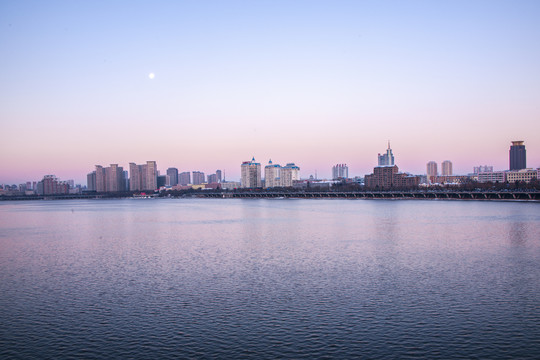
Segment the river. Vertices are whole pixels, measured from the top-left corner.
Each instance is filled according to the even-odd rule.
[[[91,359],[244,358],[265,359],[286,358],[539,358],[540,342],[540,203],[480,201],[237,199],[125,199],[0,202],[0,359],[80,358]]]

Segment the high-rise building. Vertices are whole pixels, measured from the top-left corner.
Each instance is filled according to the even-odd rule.
[[[244,161],[241,165],[241,186],[244,188],[261,188],[261,167],[260,163],[255,162],[254,156],[251,161]]]
[[[168,168],[167,171],[167,176],[169,176],[169,183],[166,185],[174,186],[178,184],[178,169],[176,168]]]
[[[217,182],[220,182],[221,184],[222,178],[222,171],[220,170],[216,170]]]
[[[90,191],[96,191],[96,171],[94,171],[88,174],[87,175],[87,190]]]
[[[105,171],[102,165],[96,165],[95,168],[96,168],[95,173],[96,171],[96,191],[99,192],[105,192],[106,190]]]
[[[105,185],[106,183],[105,192],[119,192],[124,191],[124,181],[123,168],[115,164],[111,164],[110,167],[105,168]]]
[[[167,175],[158,175],[157,178],[157,188],[161,188],[161,187],[166,185],[167,181]]]
[[[205,181],[205,176],[204,172],[197,171],[193,171],[192,173],[193,183],[191,184],[195,185],[199,185],[204,183]]]
[[[126,190],[125,186],[124,171],[122,167],[118,166],[118,164],[112,164],[108,167],[104,167],[100,165],[95,166],[96,170],[92,173],[87,176],[87,180],[89,189],[90,191],[90,185],[94,185],[93,183],[95,177],[95,191],[100,192],[121,192]]]
[[[378,154],[378,166],[394,166],[394,156],[390,147],[390,143],[388,140],[388,146],[387,150],[385,154]]]
[[[292,187],[294,183],[294,181],[300,180],[300,178],[299,174],[300,168],[293,163],[287,163],[285,166],[281,167],[280,172],[280,183],[282,187]]]
[[[216,174],[211,174],[207,176],[207,183],[209,184],[218,183],[218,179]]]
[[[277,164],[273,164],[271,159],[269,161],[268,165],[265,166],[265,188],[269,188],[276,187],[280,186],[280,172],[281,166]]]
[[[140,191],[144,190],[148,191],[152,191],[157,189],[157,165],[155,161],[147,161],[147,163],[142,165],[138,165],[134,163],[129,163],[130,169],[130,177],[129,182],[131,191]]]
[[[188,186],[186,185],[191,184],[191,173],[189,172],[183,172],[179,174],[179,184],[183,186]]]
[[[336,165],[332,167],[332,177],[334,180],[341,179],[347,179],[348,177],[348,168],[346,164],[336,164]]]
[[[526,152],[525,148],[524,141],[513,141],[509,151],[509,156],[510,170],[520,170],[526,168]]]
[[[438,175],[437,164],[435,161],[429,161],[427,164],[427,171],[426,173],[428,177],[432,176],[436,176]]]
[[[145,165],[138,165],[134,163],[129,163],[129,172],[130,176],[129,181],[130,187],[130,191],[137,191],[142,189],[142,180],[143,166]]]
[[[123,173],[123,177],[124,187],[125,191],[129,191],[130,187],[129,186],[129,174],[127,170],[124,170]]]
[[[452,161],[446,160],[442,162],[442,175],[445,176],[449,176],[453,175]]]
[[[148,187],[144,190],[154,190],[158,189],[157,180],[157,178],[158,174],[156,161],[147,161],[146,182],[146,186]]]

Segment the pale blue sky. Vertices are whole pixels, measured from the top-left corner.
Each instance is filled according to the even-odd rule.
[[[172,166],[184,171],[200,170],[210,173],[221,167],[233,179],[238,178],[240,163],[254,156],[264,165],[271,157],[276,163],[297,162],[305,178],[316,171],[324,178],[335,163],[348,163],[351,176],[369,174],[390,138],[400,170],[424,174],[427,161],[453,160],[455,173],[470,173],[474,165],[489,164],[500,170],[507,169],[510,140],[525,140],[529,167],[540,167],[540,1],[164,1],[160,2],[128,1],[101,2],[65,1],[0,1],[0,117],[2,132],[0,151],[0,184],[40,179],[45,173],[83,181],[95,164],[157,161],[160,171]],[[152,81],[147,77],[151,71],[157,76]]]

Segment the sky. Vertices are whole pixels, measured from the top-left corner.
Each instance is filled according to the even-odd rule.
[[[120,164],[126,171],[130,162],[141,164],[154,159],[163,174],[169,166],[184,171],[225,172],[227,180],[239,180],[241,162],[254,158],[264,166],[271,159],[274,164],[297,163],[302,179],[316,173],[319,178],[330,177],[333,164],[348,164],[350,176],[363,176],[371,172],[390,141],[400,171],[425,175],[427,161],[452,160],[455,174],[469,174],[477,165],[492,165],[497,170],[508,170],[508,152],[512,140],[525,140],[528,168],[540,166],[540,1],[362,1],[263,1],[0,1],[0,183],[16,184],[40,180],[46,173],[85,184],[87,175],[97,165]]]

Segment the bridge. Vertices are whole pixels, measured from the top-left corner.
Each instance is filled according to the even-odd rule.
[[[213,198],[334,198],[357,199],[444,199],[467,200],[515,200],[540,201],[540,191],[373,191],[351,192],[291,192],[269,191],[251,191],[247,192],[204,192],[193,194],[194,197]]]
[[[306,199],[329,198],[354,199],[433,199],[466,200],[491,200],[514,201],[531,201],[536,202],[540,201],[540,191],[536,190],[530,191],[520,191],[516,190],[508,191],[466,191],[462,190],[446,191],[370,191],[344,192],[335,191],[319,192],[291,191],[273,191],[254,190],[250,191],[225,191],[221,192],[207,191],[199,191],[182,195],[182,197],[203,198],[302,198]],[[102,193],[98,194],[42,195],[0,196],[0,201],[5,200],[57,200],[80,199],[108,199],[138,197],[130,193],[120,194],[112,194]],[[159,195],[155,194],[151,197],[156,197]]]

